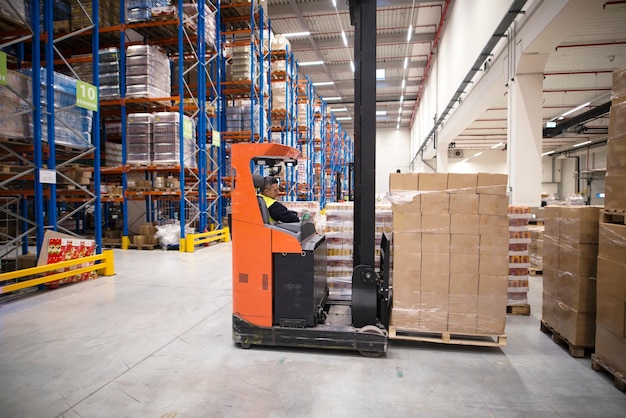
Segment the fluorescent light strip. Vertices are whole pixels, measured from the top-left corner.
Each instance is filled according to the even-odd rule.
[[[330,108],[329,110],[332,112],[336,112],[347,111],[347,108],[345,107],[341,107],[343,108]]]
[[[556,152],[553,149],[552,151],[546,152],[541,154],[541,156],[545,156],[550,155]]]
[[[350,64],[352,72],[355,72],[355,68],[353,60],[352,62],[351,60]]]
[[[408,57],[405,57],[403,67],[403,69],[407,70],[406,69],[408,65]]]
[[[404,89],[406,84],[406,79],[403,79],[402,82],[401,88]]]
[[[408,29],[407,38],[407,42],[410,42],[412,34],[412,25],[410,25]]]
[[[469,158],[467,158],[461,161],[463,163],[467,162]]]
[[[385,110],[379,110],[381,111],[376,111],[376,116],[385,116],[387,115],[387,111]]]
[[[324,63],[324,61],[310,61],[306,62],[301,62],[297,64],[302,67],[305,66],[310,66],[323,65]]]
[[[573,145],[573,147],[578,147],[586,145],[591,143],[591,140],[590,140],[576,144]]]
[[[401,94],[400,100],[400,104],[402,104],[404,100],[404,96],[402,95]]]
[[[349,117],[336,117],[338,118],[334,118],[338,121],[350,120],[353,118]]]
[[[491,145],[491,149],[494,149],[499,147],[505,144],[501,142],[499,143],[492,146]]]
[[[328,101],[338,101],[342,100],[342,98],[338,96],[334,97],[330,97],[322,98],[323,100]]]
[[[581,109],[589,105],[590,105],[591,102],[587,102],[583,104],[562,114],[560,117],[564,117]]]
[[[332,85],[335,83],[332,81],[329,81],[325,82],[315,82],[314,81],[313,86],[327,86]]]
[[[337,7],[336,4],[336,0],[332,0],[332,3],[335,8]]]
[[[477,157],[481,155],[482,155],[483,152],[481,152],[483,151],[479,152],[473,155],[475,156],[472,157]]]
[[[397,123],[396,129],[399,129],[400,125],[398,124]]]
[[[311,32],[307,31],[305,32],[300,32],[286,33],[282,34],[282,36],[287,37],[298,37],[309,36]]]
[[[346,45],[347,48],[348,44],[347,38],[345,33],[342,29],[342,32],[341,32],[344,45],[345,47]]]

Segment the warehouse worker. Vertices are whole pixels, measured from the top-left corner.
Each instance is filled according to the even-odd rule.
[[[270,217],[270,223],[275,224],[278,222],[288,223],[301,222],[296,212],[290,210],[281,203],[275,200],[278,195],[279,189],[278,179],[274,177],[268,176],[264,178],[264,180],[260,195],[263,199],[268,209]]]

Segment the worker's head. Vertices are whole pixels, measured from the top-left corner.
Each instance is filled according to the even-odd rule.
[[[268,176],[264,178],[264,183],[262,188],[261,193],[273,199],[277,198],[279,191],[279,180],[275,177]]]

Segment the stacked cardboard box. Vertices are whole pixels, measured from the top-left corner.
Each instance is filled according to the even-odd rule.
[[[395,328],[424,332],[448,332],[462,334],[496,335],[504,332],[506,312],[509,235],[508,200],[506,193],[507,176],[494,174],[463,174],[421,173],[397,174],[390,175],[390,193],[393,206],[393,292],[392,324]]]
[[[508,306],[519,305],[528,305],[528,270],[530,266],[529,246],[531,242],[530,231],[528,223],[531,216],[530,207],[512,206],[509,209],[509,279],[507,301]]]
[[[626,68],[614,71],[613,84],[613,101],[610,115],[607,159],[606,192],[605,202],[608,211],[604,213],[599,233],[599,252],[597,268],[597,289],[596,348],[595,357],[622,374],[626,374],[626,225],[624,225],[624,216],[626,212],[626,194],[623,190],[626,186]],[[613,219],[621,224],[612,223]]]
[[[598,224],[600,208],[591,206],[546,206],[545,211],[545,220],[543,266],[543,298],[542,321],[574,346],[581,347],[594,347],[596,304],[596,260],[598,252]]]
[[[533,225],[528,228],[530,229],[531,243],[529,248],[530,264],[530,268],[539,271],[543,271],[543,241],[544,225]]]

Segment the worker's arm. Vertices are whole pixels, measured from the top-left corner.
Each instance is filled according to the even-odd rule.
[[[275,202],[268,208],[271,218],[284,223],[288,223],[299,222],[300,220],[297,215],[297,213],[286,208],[285,206],[278,202]]]

